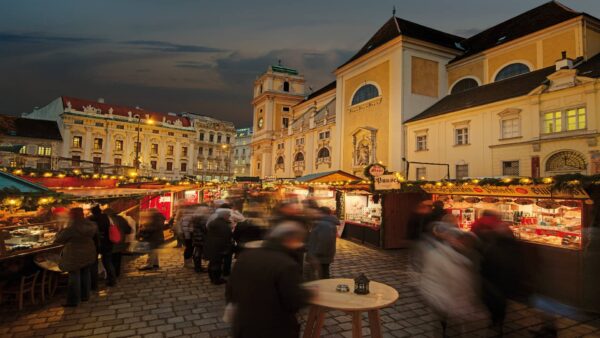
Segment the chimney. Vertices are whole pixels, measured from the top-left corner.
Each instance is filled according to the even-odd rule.
[[[573,67],[573,60],[567,57],[567,52],[562,50],[561,55],[561,59],[556,61],[555,66],[556,71],[563,69],[572,69]]]
[[[99,103],[105,103],[105,99],[103,98],[98,98],[97,101]]]

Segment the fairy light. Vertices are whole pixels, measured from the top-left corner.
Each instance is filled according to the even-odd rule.
[[[43,174],[43,178],[44,177],[48,178],[53,176],[54,175],[50,172],[47,172]]]
[[[527,178],[522,178],[521,180],[520,178],[520,183],[525,184],[529,184],[533,181],[531,179]]]
[[[473,179],[471,182],[474,184],[479,184],[480,180],[478,179]]]
[[[503,181],[501,182],[507,183],[511,183],[512,181],[512,179],[510,178],[505,178],[501,180]]]
[[[550,177],[547,177],[543,178],[542,182],[546,184],[551,184],[553,181],[554,180]]]

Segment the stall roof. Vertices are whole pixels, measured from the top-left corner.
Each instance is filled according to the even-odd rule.
[[[331,171],[320,173],[311,174],[300,177],[295,180],[306,183],[328,183],[340,181],[357,181],[362,180],[361,178],[341,170],[337,170],[335,171]]]
[[[65,189],[57,190],[60,192],[70,196],[77,200],[84,199],[99,199],[110,198],[133,197],[137,197],[162,194],[169,191],[162,189],[145,189],[123,188],[99,189],[91,189]]]
[[[37,184],[28,181],[11,174],[4,172],[0,172],[0,189],[5,189],[16,190],[22,193],[52,193],[52,191],[47,188]]]

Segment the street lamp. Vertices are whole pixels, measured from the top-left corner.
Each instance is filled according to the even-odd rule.
[[[135,145],[135,164],[134,162],[136,176],[139,174],[140,162],[139,158],[139,154],[141,146],[140,139],[140,135],[141,127],[140,129],[141,120],[141,116],[137,114],[137,137]],[[151,125],[155,122],[151,119],[147,119],[145,123]]]
[[[224,144],[223,143],[222,148],[225,153],[225,171],[229,181],[230,178],[229,171],[229,160],[230,162],[228,150],[229,146],[228,144]]]

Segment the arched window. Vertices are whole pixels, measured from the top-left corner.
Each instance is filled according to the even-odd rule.
[[[321,159],[328,158],[330,157],[330,153],[329,149],[324,147],[325,148],[321,148],[318,153],[318,158]]]
[[[454,94],[462,92],[478,87],[478,83],[475,79],[469,78],[465,78],[455,83],[451,90],[451,94]]]
[[[283,156],[279,156],[277,159],[276,164],[278,165],[282,165],[284,164],[284,160]]]
[[[580,173],[586,170],[587,167],[586,160],[583,154],[573,151],[562,151],[557,153],[556,153],[549,157],[546,162],[546,171],[551,172],[558,172],[567,173],[565,172]]]
[[[354,95],[352,99],[352,105],[354,105],[362,102],[376,97],[379,96],[379,92],[376,86],[371,84],[366,84],[359,88]]]
[[[508,65],[501,69],[497,74],[495,78],[495,81],[500,81],[506,79],[523,74],[530,72],[530,68],[526,65],[522,63],[514,63],[509,65]]]
[[[283,91],[285,92],[289,92],[290,90],[290,85],[288,81],[285,81],[283,84]]]
[[[302,152],[298,152],[295,156],[294,160],[295,162],[299,162],[304,161],[304,154]]]

